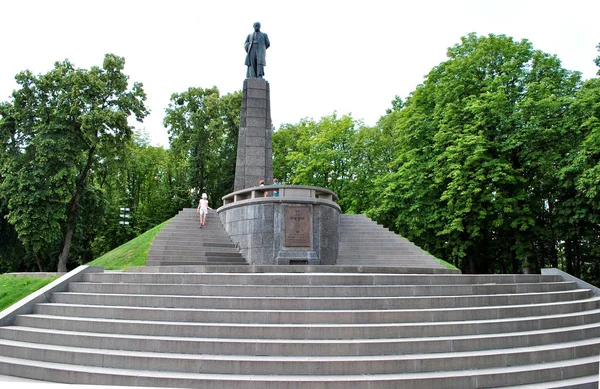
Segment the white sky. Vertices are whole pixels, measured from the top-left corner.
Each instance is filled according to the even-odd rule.
[[[446,50],[470,32],[485,35],[491,33],[529,39],[536,48],[559,57],[566,69],[582,71],[584,79],[594,77],[597,70],[593,60],[598,54],[596,46],[600,41],[600,2],[589,0],[428,0],[402,1],[398,0],[342,1],[327,0],[279,1],[172,0],[164,1],[102,0],[5,0],[0,2],[0,101],[6,101],[17,86],[13,76],[27,68],[36,74],[49,72],[55,62],[67,58],[77,67],[101,66],[105,53],[113,53],[126,58],[125,73],[134,81],[141,81],[148,96],[147,105],[152,112],[139,127],[147,129],[153,144],[168,146],[168,133],[161,123],[171,94],[193,86],[205,88],[216,86],[222,94],[241,90],[246,71],[243,44],[255,21],[260,21],[271,42],[265,72],[271,87],[271,107],[273,124],[278,128],[282,123],[296,123],[305,116],[317,120],[336,111],[340,115],[351,113],[353,117],[373,126],[386,111],[395,95],[405,97],[417,87],[432,68],[446,59]]]

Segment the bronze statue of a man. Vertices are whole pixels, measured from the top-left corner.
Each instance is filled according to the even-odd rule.
[[[255,31],[247,36],[244,46],[247,53],[245,61],[245,65],[248,67],[246,78],[262,78],[264,75],[264,66],[266,66],[266,49],[269,48],[270,44],[267,34],[260,31],[261,26],[259,22],[255,22],[253,26]]]

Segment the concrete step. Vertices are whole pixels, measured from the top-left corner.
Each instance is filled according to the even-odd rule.
[[[597,374],[593,375],[559,380],[548,382],[510,386],[504,386],[498,389],[598,389],[599,385],[598,384],[599,378]]]
[[[404,322],[408,323],[446,321],[475,320],[489,320],[499,318],[512,318],[566,314],[600,308],[600,297],[584,300],[560,302],[533,305],[489,306],[474,308],[466,307],[452,308],[411,309],[365,310],[273,310],[229,309],[167,308],[119,306],[115,307],[98,305],[46,303],[37,305],[35,313],[42,315],[75,316],[94,318],[186,322],[192,321],[226,323],[317,324],[385,323]]]
[[[484,369],[473,369],[443,373],[437,372],[365,375],[356,374],[346,375],[341,379],[336,375],[324,375],[318,372],[310,375],[284,374],[276,375],[184,373],[178,372],[155,371],[147,369],[134,370],[130,369],[98,367],[61,363],[30,360],[2,356],[0,360],[0,374],[11,374],[16,376],[39,377],[60,377],[60,382],[97,385],[114,385],[172,387],[219,388],[242,389],[272,389],[276,388],[303,389],[312,389],[328,387],[343,389],[365,388],[374,389],[443,387],[449,389],[491,388],[501,382],[508,384],[518,384],[533,383],[587,376],[597,373],[598,365],[597,357],[586,357],[546,363],[536,363],[520,366]]]
[[[225,260],[221,258],[215,259],[198,258],[194,259],[189,258],[189,260],[182,260],[172,259],[167,261],[163,260],[148,260],[147,263],[148,266],[154,266],[158,267],[167,266],[179,266],[183,267],[188,266],[213,266],[216,264],[222,266],[242,266],[247,265],[244,261],[240,260]]]
[[[576,283],[570,282],[507,284],[455,285],[399,285],[381,286],[377,285],[363,286],[349,286],[345,288],[340,288],[336,286],[298,286],[290,287],[283,285],[222,285],[200,284],[106,283],[78,282],[71,282],[69,286],[69,291],[83,293],[111,293],[180,295],[189,296],[245,296],[282,297],[286,296],[307,297],[389,297],[412,296],[455,296],[477,294],[533,293],[565,291],[576,289]]]
[[[566,291],[538,293],[450,296],[438,296],[434,299],[429,296],[392,297],[286,297],[196,296],[136,294],[111,294],[66,292],[54,293],[52,297],[53,302],[64,304],[83,304],[113,306],[122,306],[184,308],[216,309],[221,308],[231,309],[302,310],[358,310],[419,309],[498,306],[523,305],[529,304],[533,305],[552,302],[582,300],[590,296],[589,290]]]
[[[252,285],[346,285],[351,286],[374,285],[384,286],[389,285],[468,285],[487,284],[556,282],[561,280],[558,276],[529,274],[495,275],[422,274],[382,273],[257,273],[252,274],[242,273],[144,273],[122,272],[106,272],[102,273],[89,273],[84,275],[84,282],[111,282],[193,284]],[[278,268],[274,267],[265,267],[265,271]],[[306,268],[310,270],[318,267]]]
[[[89,338],[89,342],[82,339],[70,341],[70,345],[84,345],[93,348],[94,336],[102,338],[110,334],[120,337],[124,335],[141,337],[146,336],[165,337],[222,338],[233,339],[302,341],[309,340],[376,340],[391,343],[395,339],[450,337],[479,336],[483,338],[491,334],[521,333],[562,328],[575,327],[583,324],[598,323],[599,310],[592,310],[561,315],[555,315],[500,319],[435,322],[318,324],[230,323],[160,321],[144,321],[123,319],[58,316],[33,314],[19,316],[18,323],[22,326],[0,327],[0,333],[2,338],[43,343],[61,344],[61,337],[66,336]],[[393,350],[382,347],[380,353],[385,354]],[[119,345],[118,340],[113,343]]]
[[[337,356],[421,355],[426,354],[435,359],[436,355],[430,354],[485,351],[490,350],[500,355],[515,348],[524,347],[559,347],[563,344],[577,342],[589,342],[597,357],[600,329],[599,323],[564,328],[557,328],[535,331],[478,335],[375,339],[279,339],[267,338],[261,339],[220,337],[204,338],[189,336],[163,336],[122,333],[110,333],[103,334],[92,327],[95,323],[91,321],[59,321],[54,318],[45,318],[54,327],[48,328],[41,323],[37,329],[24,323],[36,324],[36,320],[44,317],[30,316],[18,321],[17,326],[31,327],[22,332],[17,329],[1,331],[10,340],[22,340],[33,343],[148,352],[166,352],[186,354],[239,355],[296,356],[300,357]],[[116,327],[97,321],[101,329]],[[75,329],[77,325],[85,328]],[[122,323],[120,328],[127,329]]]
[[[344,255],[338,258],[338,263],[345,265],[359,265],[367,262],[371,265],[378,264],[384,264],[389,263],[390,265],[396,263],[402,263],[408,266],[412,264],[420,266],[429,266],[440,267],[445,265],[431,257],[432,260],[425,260],[422,255],[420,256],[416,255],[380,256],[372,254],[371,255],[359,256],[354,256]]]
[[[189,262],[193,264],[197,264],[200,262],[233,262],[246,264],[245,259],[240,254],[230,253],[215,254],[213,253],[205,253],[207,254],[187,255],[179,255],[175,254],[162,256],[156,254],[148,255],[147,260],[147,266],[153,261],[163,263],[170,263],[174,261],[180,262],[181,261]]]
[[[234,244],[225,243],[213,244],[209,244],[202,241],[192,240],[184,245],[181,244],[181,242],[177,243],[172,242],[168,240],[153,242],[153,252],[176,250],[182,250],[180,249],[195,251],[193,252],[202,251],[204,252],[209,251],[234,252],[240,252]]]
[[[321,273],[325,272],[335,274],[363,274],[367,273],[386,274],[418,274],[422,275],[441,274],[452,274],[456,275],[461,274],[459,270],[442,267],[414,267],[416,268],[381,265],[374,266],[364,265],[357,266],[353,265],[348,266],[344,265],[248,265],[230,266],[208,265],[166,266],[144,266],[132,267],[126,272],[135,273],[225,273],[229,274],[236,273],[244,274],[251,273],[278,273],[285,272],[295,274],[301,274],[318,272]]]
[[[218,256],[227,257],[235,257],[242,258],[241,254],[234,248],[225,248],[221,249],[215,248],[209,248],[196,250],[183,247],[178,249],[153,250],[151,255],[155,257],[164,256],[164,257],[175,256],[197,256],[205,256],[220,257]]]
[[[208,212],[206,226],[199,228],[199,216],[194,209],[186,209],[181,212],[164,227],[155,238],[149,252],[146,264],[150,266],[202,266],[216,264],[225,266],[248,265],[242,255],[226,233],[216,212]]]
[[[399,235],[397,235],[363,215],[344,215],[340,220],[339,225],[340,243],[337,263],[344,265],[366,265],[370,266],[385,265],[420,267],[446,267],[437,261],[428,253]],[[396,262],[390,260],[393,258],[402,258],[407,255],[416,262]]]
[[[550,345],[507,349],[501,354],[494,350],[442,353],[433,358],[428,354],[404,355],[314,356],[310,358],[290,356],[267,356],[247,354],[241,355],[217,355],[200,352],[186,354],[155,351],[150,353],[130,350],[118,350],[52,345],[42,345],[26,342],[0,339],[0,345],[3,349],[3,355],[12,358],[27,358],[47,362],[137,370],[208,373],[221,374],[300,375],[390,374],[400,371],[407,373],[421,373],[437,371],[440,364],[446,366],[450,370],[482,369],[493,368],[499,364],[514,365],[523,361],[551,363],[569,356],[577,351],[579,357],[597,356],[600,340],[588,340]]]
[[[190,266],[156,267],[137,272],[86,273],[82,282],[72,283],[68,292],[53,293],[49,302],[36,305],[34,313],[16,316],[15,326],[0,328],[0,370],[35,379],[72,380],[81,373],[86,382],[122,383],[123,377],[132,377],[130,383],[138,385],[204,387],[254,386],[281,389],[298,384],[297,389],[333,387],[408,388],[475,388],[538,385],[588,377],[597,372],[600,343],[600,299],[573,282],[563,282],[559,276],[508,275],[407,274],[405,268],[381,267],[377,273],[370,267],[265,266]],[[179,273],[154,273],[166,269],[181,269]],[[576,384],[589,385],[589,379]]]

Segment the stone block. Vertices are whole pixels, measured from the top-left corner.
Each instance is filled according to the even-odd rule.
[[[262,149],[266,148],[265,147],[266,140],[264,136],[253,136],[251,137],[247,137],[246,140],[246,145],[250,147],[258,147]]]
[[[249,157],[253,157],[257,156],[261,157],[264,161],[265,155],[265,149],[261,147],[251,146],[247,146],[246,149],[246,156]]]
[[[259,137],[264,139],[267,140],[266,133],[266,129],[263,127],[248,127],[247,130],[246,135],[246,139],[252,137]],[[262,147],[267,149],[266,145]]]
[[[244,80],[244,89],[258,89],[265,90],[265,92],[268,88],[268,83],[265,79],[259,78],[249,78]]]
[[[265,177],[265,171],[264,167],[265,163],[265,156],[249,156],[246,161],[246,167],[245,171],[247,176],[252,176],[255,178],[250,180],[252,184],[249,186],[258,186],[261,179],[267,181],[269,177]]]
[[[271,224],[270,229],[266,222],[264,226],[265,227],[263,233],[261,234],[262,236],[262,247],[273,247],[273,244],[272,244],[274,236],[274,233],[267,230],[271,229],[272,231],[272,226]]]
[[[265,118],[267,117],[266,115],[267,113],[266,108],[248,108],[246,113],[247,117]]]
[[[247,101],[247,108],[260,108],[265,109],[265,113],[268,108],[267,104],[268,100],[264,99],[251,99],[247,100],[244,100],[245,102]]]
[[[266,95],[267,91],[263,89],[248,89],[247,92],[247,96],[249,100],[252,99],[262,99],[266,100]]]
[[[269,124],[266,117],[261,118],[255,117],[247,117],[246,123],[246,127],[254,127],[263,128],[265,129],[270,127],[270,122]]]
[[[271,203],[267,204],[264,204],[263,207],[263,217],[266,219],[273,221],[274,215],[274,207],[275,205]]]

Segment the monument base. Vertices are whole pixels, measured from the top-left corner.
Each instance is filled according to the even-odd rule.
[[[232,193],[224,197],[224,205],[217,210],[221,220],[232,241],[237,245],[249,264],[256,265],[335,265],[339,247],[339,221],[340,207],[335,201],[336,197],[334,193],[324,188],[282,185],[277,187],[271,186],[256,187]],[[271,196],[265,197],[264,193],[271,194],[276,189],[280,195],[276,197]]]
[[[315,252],[311,250],[280,250],[275,258],[278,265],[321,265],[320,260]]]

